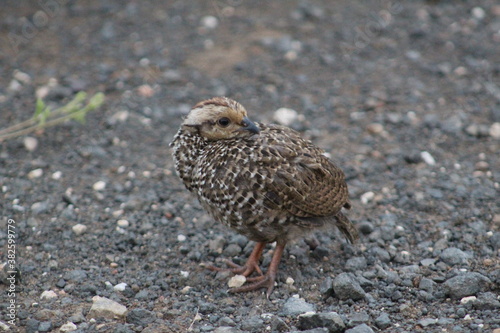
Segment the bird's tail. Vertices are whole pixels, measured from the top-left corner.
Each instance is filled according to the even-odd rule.
[[[352,222],[343,214],[340,211],[335,217],[335,223],[337,227],[351,243],[354,243],[359,237],[358,232],[356,228]]]

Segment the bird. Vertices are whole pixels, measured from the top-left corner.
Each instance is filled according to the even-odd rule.
[[[194,194],[211,217],[257,243],[243,267],[227,260],[228,269],[209,265],[212,270],[226,270],[247,277],[245,285],[228,290],[231,292],[245,292],[266,288],[267,298],[272,293],[282,255],[287,243],[306,236],[315,230],[334,225],[341,231],[349,242],[354,243],[358,238],[357,228],[342,211],[351,207],[345,176],[342,170],[325,156],[325,152],[294,130],[284,126],[250,121],[245,108],[239,103],[227,97],[215,97],[196,103],[183,121],[171,144],[176,172],[187,189]],[[266,245],[277,242],[266,274],[262,273],[259,262]]]

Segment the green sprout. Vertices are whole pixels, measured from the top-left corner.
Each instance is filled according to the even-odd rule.
[[[85,123],[85,117],[87,113],[101,106],[104,101],[104,93],[97,93],[89,99],[86,105],[84,105],[87,93],[83,92],[78,92],[72,100],[65,105],[54,110],[47,106],[41,98],[37,99],[35,112],[32,118],[4,129],[0,130],[0,142],[12,138],[24,135],[41,129],[59,124],[69,120],[75,120],[81,123]]]

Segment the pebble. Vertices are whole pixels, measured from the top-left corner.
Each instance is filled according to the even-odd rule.
[[[78,236],[79,235],[81,235],[87,231],[87,226],[82,224],[77,224],[72,227],[72,231]]]
[[[425,327],[429,326],[434,325],[436,324],[438,320],[434,318],[426,318],[419,320],[418,323],[420,326]]]
[[[446,248],[440,255],[440,259],[447,264],[452,266],[454,265],[458,265],[467,264],[471,256],[457,248],[453,247],[449,247],[451,248]]]
[[[124,317],[127,311],[127,308],[119,303],[107,298],[98,296],[95,296],[92,298],[93,304],[89,312],[88,316],[93,317],[113,319],[116,318]]]
[[[342,333],[345,329],[345,325],[341,317],[338,313],[334,312],[326,312],[322,313],[307,313],[299,315],[298,328],[304,330],[316,328],[327,328],[329,333]]]
[[[35,151],[38,146],[38,141],[36,138],[32,137],[25,137],[23,141],[24,146],[26,149],[27,150],[31,152]]]
[[[496,139],[500,139],[500,122],[496,122],[492,124],[489,129],[489,134],[492,138]]]
[[[485,18],[486,14],[484,9],[480,7],[474,7],[472,10],[472,16],[478,20],[481,20]]]
[[[215,333],[242,333],[242,331],[234,327],[226,326],[221,326],[223,327],[219,327],[212,331]]]
[[[49,210],[50,206],[48,201],[43,201],[41,202],[36,202],[31,206],[31,210],[33,214],[33,215],[37,215],[45,213]]]
[[[209,16],[206,16],[202,17],[201,22],[200,22],[202,26],[208,29],[214,29],[218,26],[219,22],[217,18],[218,17],[207,15]]]
[[[487,292],[480,294],[476,301],[473,304],[474,308],[475,308],[479,310],[495,310],[500,309],[500,300],[496,294],[491,292]]]
[[[333,287],[335,294],[339,299],[344,300],[349,299],[356,300],[360,300],[365,297],[365,293],[363,289],[358,282],[351,274],[347,273],[341,273],[334,279],[333,283]]]
[[[126,318],[127,323],[145,327],[146,326],[153,322],[156,318],[155,313],[147,310],[143,308],[137,308],[133,309],[127,313]]]
[[[431,166],[433,166],[437,163],[436,162],[434,158],[430,153],[426,151],[422,151],[420,154],[422,158],[425,163]]]
[[[57,298],[57,294],[53,291],[51,290],[47,290],[41,293],[40,299],[44,299],[48,300],[52,299]]]
[[[365,269],[367,266],[367,262],[366,258],[362,257],[355,257],[348,259],[345,264],[345,269],[352,272]]]
[[[187,237],[185,235],[181,234],[180,233],[177,237],[177,239],[179,242],[183,242],[186,241]]]
[[[461,304],[467,304],[467,303],[476,301],[476,296],[466,296],[468,297],[463,297],[460,301]]]
[[[363,204],[367,204],[374,199],[375,195],[375,193],[371,191],[370,191],[361,195],[360,199]]]
[[[477,295],[476,294],[487,289],[491,282],[488,278],[481,274],[476,272],[467,272],[449,279],[444,282],[443,287],[446,295],[447,295],[454,299],[460,299],[467,296]]]
[[[68,281],[81,282],[87,279],[87,275],[86,271],[77,269],[66,272],[63,276],[64,280]]]
[[[242,321],[240,326],[242,330],[252,332],[263,332],[264,330],[264,321],[258,316],[253,316],[243,321]]]
[[[77,325],[72,322],[67,322],[66,324],[62,325],[59,329],[60,332],[71,332],[77,330]]]
[[[42,323],[41,321],[38,327],[38,331],[41,332],[50,332],[52,330],[53,326],[51,321],[43,321]]]
[[[382,124],[376,123],[372,123],[367,126],[367,130],[369,133],[377,135],[382,133],[384,132],[384,128]]]
[[[287,300],[283,306],[282,311],[281,311],[284,316],[295,316],[308,312],[313,312],[315,311],[315,307],[313,304],[307,303],[304,299],[299,297],[298,295],[295,295],[291,297],[287,299]]]
[[[223,251],[224,256],[231,257],[233,257],[239,255],[243,249],[237,244],[232,243],[228,245]]]
[[[235,275],[228,280],[228,287],[233,288],[237,288],[242,286],[246,281],[246,277],[242,275]]]
[[[40,178],[43,174],[43,169],[39,168],[32,170],[27,175],[29,179],[33,179]]]
[[[123,282],[118,284],[113,287],[113,290],[118,291],[124,291],[126,289],[127,285],[127,283],[123,283]]]
[[[378,328],[382,330],[387,328],[391,326],[391,322],[390,318],[388,314],[384,312],[382,312],[375,320],[375,324]]]
[[[96,181],[98,182],[94,183],[92,187],[94,191],[100,191],[104,190],[106,186],[106,182],[102,181]]]
[[[280,108],[274,112],[273,119],[279,124],[285,126],[289,126],[293,124],[298,118],[298,114],[295,110],[287,108]]]
[[[374,333],[374,331],[366,324],[363,324],[356,326],[353,328],[346,330],[345,333]]]
[[[55,180],[59,180],[62,176],[62,172],[60,171],[55,171],[51,176],[52,179]]]

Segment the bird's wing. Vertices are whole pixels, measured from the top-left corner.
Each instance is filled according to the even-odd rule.
[[[276,139],[270,148],[276,158],[271,162],[276,166],[276,170],[273,174],[267,186],[268,192],[268,199],[274,202],[283,209],[298,217],[318,217],[335,215],[344,207],[349,208],[348,191],[344,173],[327,158],[323,155],[323,151],[300,137],[297,132],[286,129],[278,128],[274,130],[283,132],[278,135],[286,136],[283,140]]]

